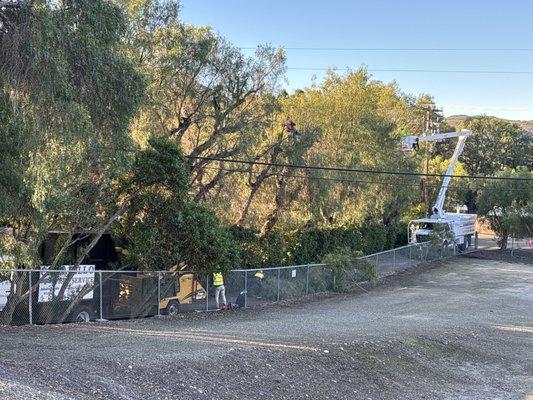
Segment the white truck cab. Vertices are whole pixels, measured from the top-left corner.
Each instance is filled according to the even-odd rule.
[[[443,218],[423,218],[410,221],[408,227],[408,235],[410,243],[418,243],[430,241],[433,233],[436,229],[437,225],[445,225],[449,231],[453,233],[454,243],[458,246],[460,250],[465,250],[472,245],[472,238],[475,234],[475,228],[477,215],[473,214],[445,213]],[[444,245],[449,245],[447,238],[442,240]]]

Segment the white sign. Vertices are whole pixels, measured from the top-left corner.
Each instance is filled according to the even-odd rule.
[[[59,295],[59,292],[68,276],[68,272],[73,266],[62,266],[65,268],[65,272],[49,272],[45,269],[49,268],[44,266],[41,268],[40,277],[44,279],[39,285],[38,298],[38,302],[49,302]],[[80,265],[72,277],[65,290],[62,300],[72,300],[87,284],[94,287],[95,265]],[[93,289],[83,296],[84,300],[93,298]]]
[[[291,271],[291,275],[293,279],[294,278],[296,277],[296,273],[297,273],[296,269],[294,269]]]
[[[2,311],[7,303],[7,299],[9,295],[11,288],[11,281],[9,280],[5,280],[0,282],[0,311]]]

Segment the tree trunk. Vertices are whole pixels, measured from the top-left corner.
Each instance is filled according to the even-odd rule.
[[[24,275],[24,273],[14,272],[10,280],[10,292],[7,298],[6,304],[2,312],[2,324],[7,325],[11,324],[15,310],[22,300],[22,278]]]
[[[92,249],[97,243],[101,237],[113,224],[119,217],[125,213],[131,200],[131,196],[124,200],[122,204],[118,209],[108,220],[108,221],[97,230],[91,242],[84,250],[68,273],[66,278],[61,287],[56,297],[57,301],[62,301],[66,290],[75,274],[77,269]],[[85,294],[80,297],[78,292],[78,294],[71,302],[68,309],[70,310],[79,303]],[[67,316],[65,312],[59,321],[62,323]],[[82,290],[79,292],[83,292],[83,288]]]
[[[235,225],[240,227],[243,226],[248,215],[251,204],[260,186],[257,181],[251,186],[251,189],[244,206],[237,221],[236,220]]]
[[[252,170],[250,169],[249,185],[251,188],[249,195],[246,201],[243,209],[238,219],[235,224],[237,226],[243,226],[248,215],[251,204],[260,187],[268,178],[272,176],[271,171],[273,166],[268,165],[258,175],[253,182],[251,178]],[[268,152],[272,151],[269,161],[271,163],[275,163],[282,150],[281,144],[283,139],[283,135],[278,135],[278,140],[272,145],[268,147],[266,151],[255,159],[256,161],[265,156]]]
[[[285,207],[286,199],[286,193],[287,183],[286,178],[283,176],[277,180],[276,185],[277,188],[275,196],[275,207],[268,216],[260,231],[260,237],[264,236],[271,233],[273,229],[279,218],[279,215]]]
[[[508,241],[508,236],[510,236],[506,233],[502,233],[502,234],[499,241],[498,241],[500,246],[500,250],[504,251],[505,250],[507,249]]]
[[[219,171],[211,181],[210,181],[206,184],[201,186],[197,194],[195,195],[194,200],[197,202],[205,201],[206,199],[207,193],[217,186],[217,184],[221,181],[228,175],[229,175],[229,172],[221,170],[219,170]]]

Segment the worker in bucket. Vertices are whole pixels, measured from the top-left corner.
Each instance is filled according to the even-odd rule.
[[[213,284],[215,291],[215,301],[217,309],[222,309],[222,310],[226,309],[227,303],[225,294],[225,290],[224,281],[222,273],[221,273],[219,269],[218,271],[213,273]],[[223,304],[221,308],[220,306],[219,299],[220,295],[222,298],[222,302]]]

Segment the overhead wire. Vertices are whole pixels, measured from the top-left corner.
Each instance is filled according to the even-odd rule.
[[[306,170],[331,171],[353,173],[359,173],[383,175],[402,176],[431,177],[446,177],[462,179],[487,180],[510,181],[533,181],[533,178],[517,178],[492,176],[470,175],[445,174],[412,172],[406,171],[378,170],[359,168],[339,167],[319,166],[300,164],[276,163],[257,161],[203,156],[186,156],[186,158],[191,159],[209,161],[217,161],[237,164],[256,165]]]
[[[497,74],[518,75],[529,75],[533,74],[533,71],[517,71],[495,70],[445,70],[423,69],[404,69],[400,68],[386,69],[378,69],[368,68],[367,72],[389,72],[412,73],[439,73],[462,74],[488,74],[493,75]],[[296,70],[319,71],[350,71],[355,69],[353,68],[339,68],[333,67],[329,68],[325,67],[287,67],[287,70]]]
[[[280,46],[283,50],[292,51],[337,51],[386,52],[404,51],[427,52],[533,52],[533,48],[443,48],[429,47],[425,48],[423,47],[419,48],[409,47],[290,47]],[[256,50],[258,47],[238,47],[242,50]]]
[[[391,182],[377,181],[359,180],[343,178],[325,177],[306,175],[298,175],[290,174],[289,178],[305,179],[309,180],[326,181],[331,181],[341,183],[345,183],[365,185],[373,185],[396,186],[400,185],[405,186],[419,187],[421,182],[406,182],[405,180],[401,182]],[[238,173],[245,173],[249,174],[250,170],[240,169],[235,169],[219,167],[205,167],[205,169]],[[484,187],[482,188],[474,188],[479,190],[496,191],[501,191],[501,188],[490,188]],[[514,189],[503,189],[506,191],[527,191],[532,190],[524,188],[518,189],[512,188]],[[426,182],[425,186],[429,188],[440,188],[440,185],[428,184]],[[464,190],[464,188],[460,188],[448,187],[448,190]],[[272,176],[281,176],[281,173],[272,173]]]
[[[342,183],[351,183],[365,185],[375,185],[396,186],[400,185],[407,186],[419,187],[420,182],[389,182],[377,181],[357,180],[344,178],[322,177],[307,175],[298,175],[290,174],[289,178],[305,179],[310,180],[330,181]],[[250,173],[250,171],[241,169],[235,169],[216,167],[205,167],[209,170],[217,170],[240,173]],[[490,188],[485,187],[481,188],[475,188],[491,191],[501,191],[501,188]],[[532,189],[521,188],[523,189],[503,189],[506,191],[528,191]],[[433,188],[440,188],[440,185],[426,184],[426,187]],[[448,190],[464,190],[464,188],[457,188],[449,187]],[[272,176],[278,176],[283,175],[280,173],[273,173]]]

